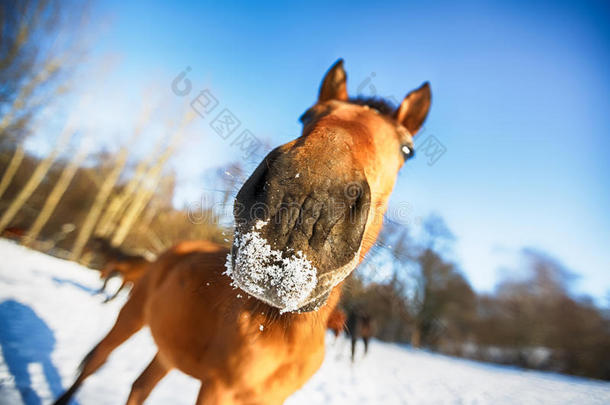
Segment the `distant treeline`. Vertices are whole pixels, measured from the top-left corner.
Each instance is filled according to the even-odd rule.
[[[175,176],[171,170],[166,170],[156,183],[148,184],[145,176],[134,182],[135,170],[140,161],[126,167],[104,200],[97,220],[89,237],[100,236],[111,239],[139,196],[145,193],[147,198],[124,239],[119,245],[125,250],[156,255],[181,240],[194,239],[207,239],[226,244],[225,229],[219,226],[216,214],[205,207],[198,207],[198,221],[191,221],[186,207],[182,209],[175,208],[172,203],[175,187]],[[80,230],[95,203],[101,188],[117,163],[117,156],[102,152],[90,156],[76,171],[49,218],[41,229],[36,241],[31,241],[30,246],[50,253],[61,251],[68,255],[72,250]],[[49,196],[69,164],[68,160],[60,158],[53,163],[40,183],[4,230],[4,236],[22,240],[37,219]],[[0,197],[0,218],[15,200],[43,159],[25,153],[7,187]],[[14,148],[6,147],[0,150],[0,179],[4,175],[16,152]],[[107,215],[113,208],[114,216]],[[105,219],[106,225],[101,229]]]
[[[555,260],[542,252],[531,249],[522,249],[522,267],[508,272],[493,293],[477,294],[455,264],[445,259],[441,254],[453,237],[439,217],[430,217],[424,225],[425,231],[420,241],[414,242],[405,226],[387,223],[379,240],[379,246],[371,252],[362,266],[345,284],[342,306],[347,310],[369,311],[375,321],[377,337],[386,341],[403,342],[452,355],[528,368],[553,371],[606,380],[610,380],[610,314],[608,309],[600,308],[588,296],[575,296],[570,289],[574,276]],[[370,276],[390,257],[394,274],[386,281],[370,282]]]

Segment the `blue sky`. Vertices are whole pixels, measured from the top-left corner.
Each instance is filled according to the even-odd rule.
[[[478,290],[490,290],[498,279],[498,269],[513,264],[522,245],[543,249],[583,276],[576,288],[600,298],[610,290],[610,124],[610,7],[606,1],[566,2],[562,1],[460,2],[391,2],[380,5],[369,2],[300,2],[276,3],[136,2],[108,1],[95,6],[93,18],[105,28],[96,32],[93,60],[117,60],[102,81],[91,75],[81,84],[95,101],[83,111],[84,120],[98,132],[120,133],[121,123],[130,120],[138,109],[144,89],[152,84],[156,86],[151,97],[167,103],[178,98],[169,90],[172,79],[189,65],[194,91],[207,88],[257,136],[276,146],[300,135],[299,115],[314,102],[323,73],[339,56],[345,59],[349,90],[353,96],[358,90],[399,99],[426,80],[432,84],[433,103],[423,136],[433,134],[448,150],[437,163],[429,167],[424,159],[414,159],[400,176],[391,203],[394,207],[408,206],[407,222],[438,211],[458,237],[453,255]],[[240,152],[213,133],[202,118],[181,154],[172,162],[180,179],[179,199],[187,202],[197,198],[203,188],[202,173],[208,168],[240,159]],[[115,135],[100,135],[99,142],[109,144]]]

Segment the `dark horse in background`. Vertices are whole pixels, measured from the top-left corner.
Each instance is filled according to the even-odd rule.
[[[121,277],[123,282],[114,294],[105,300],[105,303],[117,297],[120,292],[128,285],[133,285],[144,275],[150,262],[143,256],[126,252],[121,248],[112,246],[108,240],[100,237],[94,237],[89,244],[89,249],[103,257],[104,265],[100,272],[100,279],[103,280],[103,284],[98,293],[103,293],[107,286],[108,281],[115,277]]]
[[[346,327],[347,331],[351,338],[351,361],[354,362],[356,345],[359,338],[362,338],[364,345],[364,354],[367,355],[369,341],[373,334],[373,324],[372,319],[369,313],[363,310],[352,310],[349,314]]]

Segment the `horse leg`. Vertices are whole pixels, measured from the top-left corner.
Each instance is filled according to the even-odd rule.
[[[111,277],[104,277],[102,286],[101,286],[99,290],[96,291],[96,294],[100,294],[104,293],[105,290],[108,282],[110,278]]]
[[[111,279],[119,275],[119,272],[115,270],[115,271],[110,272],[107,276],[104,276],[103,283],[102,287],[97,291],[97,294],[101,294],[104,292],[109,281]]]
[[[160,359],[158,353],[157,353],[151,362],[138,378],[134,382],[129,396],[127,401],[127,405],[141,405],[149,395],[159,381],[169,372],[170,368],[164,365]]]
[[[366,355],[368,351],[369,337],[367,337],[363,336],[364,348],[364,354]]]
[[[197,398],[196,405],[229,405],[238,403],[235,398],[232,392],[219,382],[213,381],[202,382],[202,384]]]
[[[54,405],[67,405],[72,397],[86,378],[92,374],[103,365],[111,352],[135,333],[144,326],[143,313],[143,305],[146,298],[147,285],[142,285],[141,288],[137,289],[120,311],[116,322],[108,334],[90,351],[81,363],[79,376],[70,388],[60,397],[55,401]]]
[[[354,362],[355,358],[355,349],[357,340],[355,336],[352,335],[351,342],[351,359],[352,363]]]
[[[116,298],[122,289],[126,286],[127,282],[125,279],[115,293],[111,296],[107,298],[102,302],[107,303]]]

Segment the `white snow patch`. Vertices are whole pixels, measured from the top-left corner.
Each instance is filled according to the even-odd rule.
[[[407,346],[371,341],[368,355],[364,358],[362,342],[358,343],[356,361],[353,366],[349,359],[350,345],[348,339],[341,337],[336,341],[329,333],[326,340],[326,354],[320,370],[298,391],[286,401],[285,405],[398,404],[426,405],[433,404],[511,405],[516,404],[600,405],[610,403],[610,383],[574,377],[469,361],[412,349]],[[89,351],[111,328],[125,299],[123,295],[107,304],[102,304],[103,298],[92,293],[100,287],[99,274],[74,263],[58,259],[0,240],[0,305],[12,300],[31,310],[39,320],[51,330],[55,342],[50,353],[51,364],[57,369],[64,389],[73,382],[78,364]],[[156,354],[156,347],[146,327],[117,349],[100,370],[88,379],[75,396],[81,404],[111,405],[125,403],[132,383]],[[39,330],[12,327],[16,324],[32,324],[23,315],[27,310],[22,313],[0,312],[0,316],[12,332],[21,331],[12,340],[0,340],[0,404],[23,405],[19,390],[29,388],[40,398],[42,404],[50,404],[57,395],[55,385],[36,365],[16,364],[29,372],[29,383],[19,378],[8,364],[8,351],[25,356],[41,352]],[[193,405],[201,383],[178,371],[174,370],[158,384],[145,403],[151,405]],[[37,364],[41,359],[35,358],[29,364]]]
[[[262,228],[268,224],[268,221],[262,221],[260,220],[256,222],[255,227],[258,230],[262,229]]]
[[[306,300],[317,285],[317,270],[301,250],[288,257],[284,257],[281,251],[272,249],[266,240],[257,231],[251,231],[243,235],[236,231],[233,245],[238,248],[235,260],[235,267],[233,269],[231,255],[227,256],[225,274],[229,275],[237,286],[253,296],[279,308],[281,313],[295,311],[305,304]],[[258,221],[253,228],[259,230],[268,222]]]

